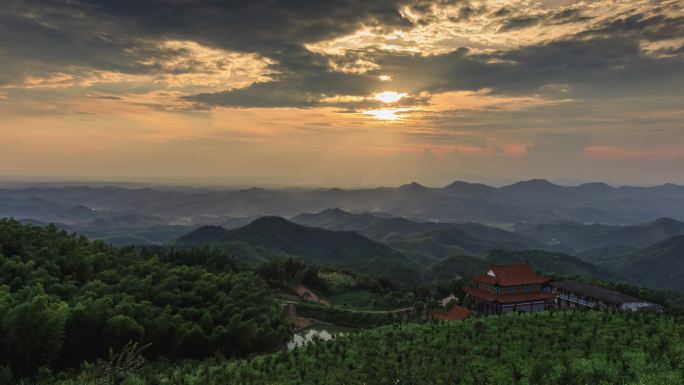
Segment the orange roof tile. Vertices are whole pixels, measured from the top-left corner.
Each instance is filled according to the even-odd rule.
[[[485,283],[490,285],[507,286],[513,286],[531,284],[542,284],[548,282],[550,279],[537,274],[528,263],[519,263],[517,264],[495,265],[493,264],[489,266],[488,271],[492,272],[494,276],[486,274],[479,274],[471,277],[473,280]]]
[[[539,291],[526,293],[504,294],[498,294],[472,287],[465,287],[464,289],[468,295],[484,300],[488,302],[511,303],[529,301],[543,300],[555,297],[557,293]]]
[[[470,278],[476,281],[485,283],[491,285],[495,285],[497,284],[497,280],[495,277],[484,274],[478,274],[473,276]]]
[[[470,310],[458,305],[454,305],[449,311],[445,312],[437,311],[433,311],[431,314],[433,319],[438,320],[445,320],[449,321],[458,320],[464,320],[468,318],[471,314]]]

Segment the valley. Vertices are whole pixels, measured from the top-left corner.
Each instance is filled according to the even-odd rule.
[[[337,207],[293,214],[312,203],[298,200],[309,194],[331,194],[349,209],[351,196],[369,203],[379,191],[294,192],[253,189],[234,192],[160,191],[147,189],[61,187],[0,191],[0,216],[18,214],[19,221],[4,219],[0,225],[0,285],[5,316],[1,318],[6,339],[2,348],[7,376],[35,379],[41,367],[48,367],[61,385],[77,384],[68,373],[79,368],[79,376],[97,382],[99,367],[81,366],[82,361],[106,365],[106,350],[113,348],[148,363],[124,376],[152,383],[200,378],[199,368],[212,368],[213,375],[245,383],[258,383],[265,373],[283,384],[298,376],[301,381],[341,381],[339,372],[323,373],[296,358],[314,354],[318,362],[332,348],[354,376],[373,377],[364,366],[374,361],[356,338],[374,339],[379,349],[407,349],[393,342],[394,332],[422,342],[421,348],[409,354],[428,354],[454,332],[462,339],[488,338],[489,328],[507,328],[521,333],[526,323],[544,322],[624,328],[636,319],[659,325],[661,335],[679,341],[684,299],[682,282],[684,222],[665,217],[638,223],[584,223],[578,219],[507,222],[501,215],[492,221],[439,220],[423,212],[404,217],[401,210],[348,211]],[[595,315],[551,308],[543,314],[519,315],[500,325],[482,314],[469,292],[474,277],[493,266],[503,266],[525,263],[554,281],[574,280],[614,291],[659,308],[665,315]],[[381,191],[387,201],[420,202],[429,197],[437,203],[450,193],[456,199],[503,201],[502,193],[519,200],[521,205],[553,205],[590,187],[565,188],[535,181],[501,188],[459,183],[438,190],[413,184]],[[576,357],[542,375],[537,366],[501,367],[491,373],[559,381],[569,375],[593,379],[616,375],[617,367],[594,360],[607,349],[601,343],[581,353],[603,368],[581,369]],[[681,345],[677,343],[668,349],[669,369],[657,372],[649,362],[622,358],[632,374],[618,374],[635,381],[672,375]],[[467,362],[453,358],[449,368],[461,368],[461,383],[468,383],[473,363],[492,354],[484,343],[473,350],[453,351],[470,357]],[[185,212],[161,215],[152,205],[183,204]],[[408,378],[399,368],[376,363],[383,376]],[[508,343],[496,351],[524,349],[534,355],[542,354],[533,348]],[[182,370],[170,375],[163,361],[179,361]],[[423,364],[449,374],[446,360]],[[531,189],[545,192],[534,202],[521,197]],[[635,347],[634,355],[654,349],[645,339]],[[567,347],[575,342],[548,335],[552,343]],[[284,359],[299,371],[294,373],[277,363]],[[438,381],[442,377],[422,373],[422,381]],[[12,357],[8,352],[19,348],[25,355]],[[28,334],[17,334],[22,327],[36,328]],[[469,319],[449,322],[447,314]],[[224,360],[229,372],[214,367]],[[28,316],[38,323],[19,323]],[[623,189],[602,189],[609,195]],[[27,341],[40,341],[33,350]]]

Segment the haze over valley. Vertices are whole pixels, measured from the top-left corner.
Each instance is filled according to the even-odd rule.
[[[385,271],[387,278],[420,282],[435,273],[435,266],[451,265],[448,274],[464,277],[475,273],[493,260],[492,255],[508,260],[539,258],[536,267],[549,271],[578,274],[627,282],[653,288],[684,290],[677,268],[684,262],[676,250],[684,246],[684,187],[672,184],[649,187],[620,186],[614,187],[601,183],[562,186],[543,180],[528,180],[501,187],[457,181],[444,187],[427,187],[416,183],[370,189],[304,188],[222,190],[205,188],[155,188],[75,185],[5,188],[0,191],[0,216],[13,217],[24,223],[36,225],[53,224],[62,229],[115,245],[165,245],[188,246],[218,245],[244,261],[264,261],[276,256],[293,256],[308,263],[346,267],[381,276],[388,260],[398,272]],[[645,264],[655,272],[645,277],[641,270]],[[528,250],[544,251],[527,256],[514,253]],[[494,251],[510,251],[510,257],[503,257]],[[462,258],[461,263],[447,263],[455,257]],[[255,249],[261,251],[245,250],[245,242]],[[308,242],[317,244],[314,252]]]

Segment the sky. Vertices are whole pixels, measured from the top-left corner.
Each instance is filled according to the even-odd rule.
[[[360,186],[395,185],[413,181],[439,186],[458,179],[495,183],[534,178],[635,184],[684,183],[684,5],[681,1],[451,0],[234,0],[3,0],[0,6],[0,179],[34,181],[81,180],[299,186]]]

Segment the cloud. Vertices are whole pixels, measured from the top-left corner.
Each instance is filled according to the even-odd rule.
[[[600,159],[619,160],[669,160],[667,159],[678,160],[684,158],[684,148],[674,148],[652,149],[647,150],[639,149],[626,149],[607,146],[592,146],[585,148],[584,152],[587,156]]]
[[[638,13],[605,22],[604,24],[583,33],[583,35],[604,35],[628,37],[637,37],[641,39],[654,40],[661,40],[673,38],[679,38],[684,36],[684,16],[678,16],[670,17],[665,14],[659,14],[651,15],[644,13]]]
[[[183,1],[129,0],[116,1],[86,0],[66,3],[48,0],[21,1],[9,0],[0,11],[0,26],[3,36],[0,46],[0,58],[4,65],[0,85],[18,85],[28,78],[40,79],[53,77],[56,72],[74,77],[72,84],[93,71],[151,75],[149,82],[162,80],[171,87],[180,84],[195,86],[195,95],[187,99],[210,105],[228,105],[240,107],[290,106],[295,107],[309,107],[317,105],[317,100],[332,94],[364,94],[378,80],[334,71],[328,60],[303,48],[304,44],[329,39],[352,32],[362,25],[386,30],[410,28],[412,24],[399,10],[410,1],[397,0],[365,1],[360,0],[306,1],[236,1],[220,3],[198,0]],[[221,78],[223,67],[238,66],[249,72],[236,87],[229,84],[234,79]],[[229,59],[212,66],[207,65],[207,52],[213,50],[215,59],[222,50]],[[249,62],[239,63],[238,53],[253,55],[248,61],[267,63],[248,70]],[[198,89],[199,82],[212,83],[214,89]],[[266,85],[258,84],[271,78],[277,79]],[[245,90],[233,92],[233,88],[249,87]]]
[[[98,99],[109,100],[122,100],[123,98],[117,96],[109,95],[87,95],[88,98]]]
[[[547,9],[529,6],[493,9],[489,12],[501,20],[487,28],[487,3],[475,5],[469,2],[394,0],[372,1],[353,0],[317,1],[252,1],[219,3],[197,0],[182,1],[124,0],[117,1],[89,0],[65,3],[47,0],[22,1],[10,0],[0,13],[0,20],[5,38],[0,44],[3,61],[8,63],[8,69],[0,82],[11,82],[23,77],[47,77],[56,71],[77,76],[85,69],[133,74],[166,74],[178,83],[182,74],[197,74],[185,77],[186,84],[198,82],[202,74],[207,78],[218,78],[219,66],[206,66],[207,50],[219,50],[257,55],[250,60],[266,60],[265,64],[250,71],[257,78],[233,87],[200,90],[186,99],[209,105],[244,107],[316,107],[320,99],[336,95],[367,95],[378,87],[377,73],[390,71],[404,92],[492,89],[508,92],[527,92],[549,83],[575,83],[587,79],[615,78],[610,71],[618,66],[626,67],[625,76],[635,76],[632,63],[644,67],[642,72],[653,71],[658,62],[645,63],[639,52],[638,40],[682,37],[682,16],[678,16],[676,5],[667,4],[658,9],[639,11],[604,20],[576,34],[551,41],[487,53],[465,48],[427,57],[420,54],[404,57],[382,50],[349,51],[335,57],[306,49],[309,45],[353,34],[363,28],[385,36],[392,31],[414,32],[440,24],[443,20],[507,32],[534,26],[553,26],[570,23],[585,23],[596,18],[594,14],[576,6]],[[187,42],[173,45],[169,41]]]
[[[516,16],[505,19],[497,32],[508,32],[538,25],[546,25],[550,26],[571,23],[575,23],[587,21],[593,18],[589,16],[585,16],[578,8],[566,8],[559,11],[546,11],[537,14]],[[510,11],[506,12],[507,10],[503,12],[504,8],[494,14],[500,17],[510,15]]]
[[[199,170],[216,170],[216,175],[272,173],[282,176],[300,168],[302,178],[337,170],[357,176],[388,153],[409,154],[399,163],[389,156],[372,181],[401,170],[397,180],[436,171],[451,178],[454,169],[483,173],[537,176],[556,172],[569,164],[579,176],[597,172],[597,165],[629,160],[647,156],[660,166],[652,175],[669,166],[670,175],[682,175],[673,161],[684,147],[682,107],[684,83],[684,10],[681,1],[609,0],[598,2],[512,0],[508,2],[451,0],[249,0],[222,1],[202,0],[4,0],[0,10],[0,123],[7,140],[27,144],[5,155],[5,171],[20,159],[36,172],[49,163],[56,173],[77,169],[83,158],[92,159],[92,176],[114,171],[123,157],[130,162],[118,175],[156,172],[173,176],[179,170],[167,166],[180,154],[190,154],[184,173],[191,176]],[[408,95],[391,104],[375,100],[374,94],[387,91]],[[233,171],[221,165],[263,163]]]
[[[348,50],[341,54],[329,55],[324,48],[316,56],[304,50],[284,76],[267,85],[254,85],[248,89],[192,96],[187,99],[215,105],[246,107],[269,105],[273,106],[314,107],[320,105],[320,99],[334,95],[366,96],[380,87],[389,87],[378,83],[374,77],[384,74],[392,77],[391,87],[398,91],[413,94],[488,89],[496,93],[529,95],[542,89],[548,93],[548,84],[564,84],[564,93],[571,93],[575,97],[614,97],[630,92],[658,92],[675,90],[672,84],[683,84],[681,68],[684,64],[681,48],[663,48],[658,51],[662,56],[650,55],[642,45],[642,36],[663,38],[684,37],[684,32],[679,30],[680,17],[650,16],[640,13],[629,17],[629,23],[620,19],[602,20],[587,30],[545,42],[486,52],[464,48],[434,55],[377,49]],[[543,11],[527,17],[506,15],[502,12],[497,12],[504,20],[501,29],[586,22],[595,18],[576,8],[564,8],[559,10]],[[367,63],[359,73],[340,74],[338,69],[361,62]],[[320,64],[325,57],[332,58],[334,65]],[[305,69],[298,68],[308,56],[310,63]],[[641,31],[629,35],[624,31]],[[424,3],[422,13],[429,9]]]
[[[490,89],[496,92],[517,94],[534,92],[548,84],[564,84],[577,95],[588,94],[607,96],[623,95],[627,92],[677,92],[673,84],[682,84],[684,60],[683,56],[657,57],[647,55],[637,39],[629,39],[608,37],[582,38],[573,36],[568,38],[538,45],[532,45],[510,50],[487,53],[478,53],[465,49],[456,50],[447,54],[426,56],[400,53],[378,54],[372,58],[381,66],[382,70],[394,78],[393,84],[402,89],[433,92]]]
[[[110,89],[97,91],[122,97],[129,93],[168,91],[181,100],[168,102],[172,105],[198,104],[193,110],[219,106],[246,108],[283,107],[312,108],[333,106],[352,111],[379,107],[368,96],[384,90],[408,93],[401,106],[424,105],[433,93],[488,90],[492,94],[534,97],[541,91],[548,97],[569,98],[613,97],[631,92],[671,92],[682,83],[682,44],[645,47],[643,41],[661,41],[684,38],[682,7],[670,1],[653,8],[638,0],[603,11],[597,4],[578,4],[558,7],[519,2],[516,7],[499,8],[487,2],[407,0],[269,1],[236,1],[224,3],[196,0],[179,1],[137,0],[85,0],[65,3],[50,0],[10,1],[0,12],[0,27],[5,38],[0,43],[0,57],[7,66],[0,78],[0,85],[49,86],[101,87],[108,82]],[[102,81],[102,74],[118,74],[117,81]],[[338,96],[358,97],[357,101],[332,101]],[[550,93],[552,84],[563,84],[563,92]],[[381,82],[379,75],[391,76],[391,82]],[[118,80],[121,93],[110,92]]]

